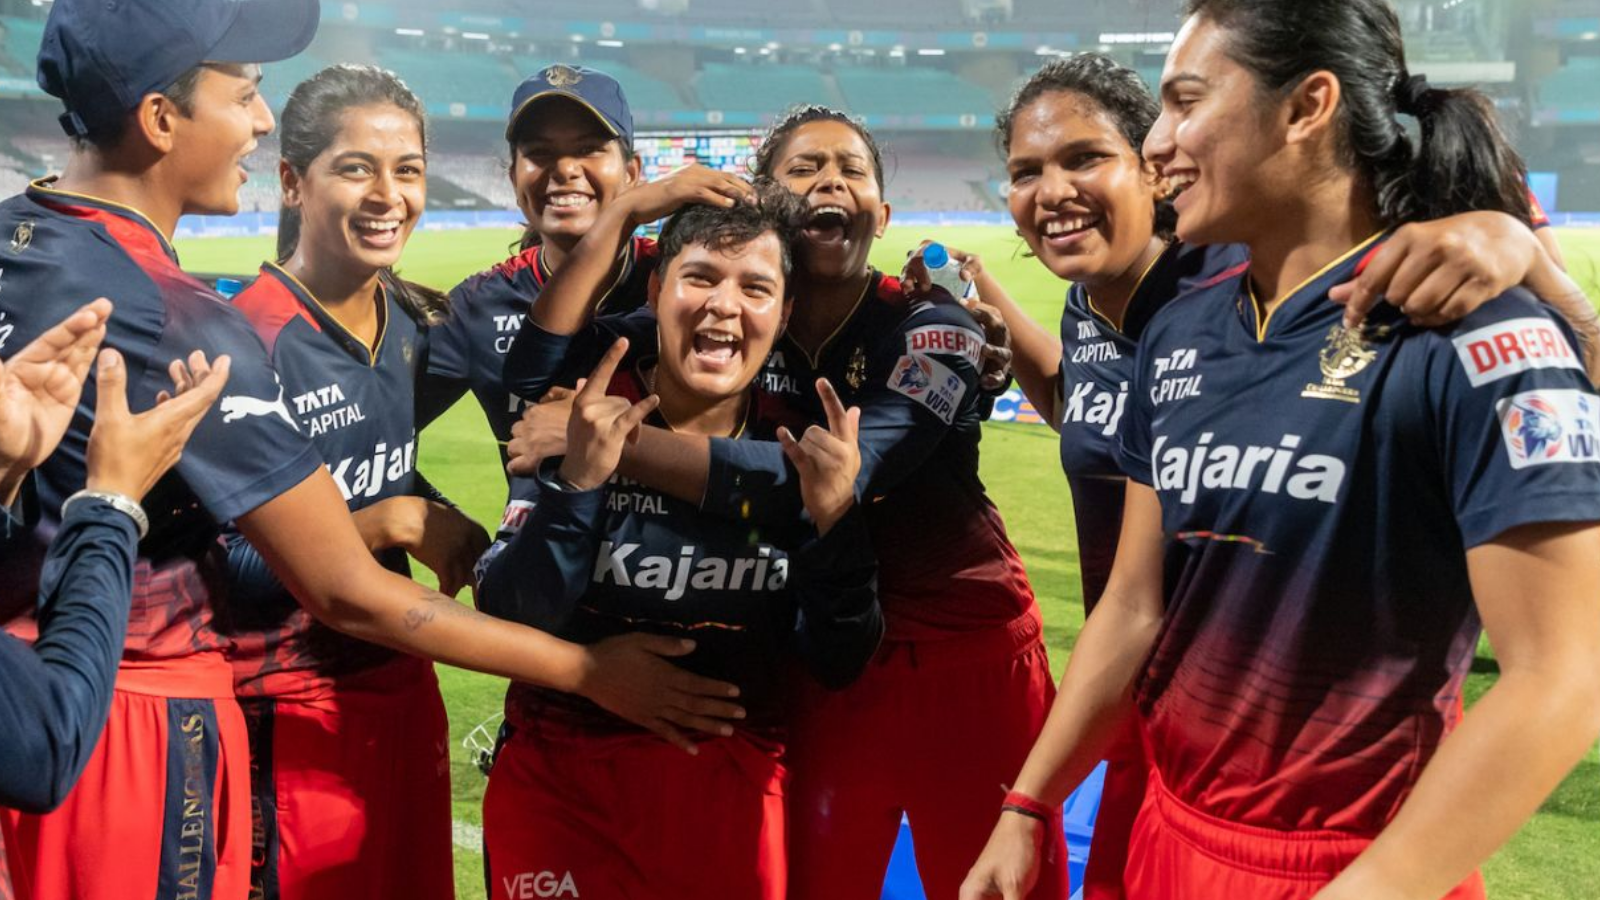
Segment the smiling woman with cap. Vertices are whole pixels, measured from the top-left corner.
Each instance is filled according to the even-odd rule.
[[[622,87],[606,73],[580,66],[552,65],[527,78],[514,92],[506,133],[511,159],[508,174],[527,225],[519,253],[462,282],[450,294],[450,320],[434,330],[421,421],[425,422],[447,409],[469,390],[475,395],[503,451],[523,403],[507,391],[502,376],[504,355],[531,304],[535,302],[549,277],[593,224],[606,204],[640,180],[640,164],[633,151],[633,117]],[[644,304],[649,276],[656,269],[656,242],[636,235],[623,249],[598,309],[603,313],[626,312]]]
[[[108,293],[117,304],[105,341],[126,358],[134,410],[154,405],[164,362],[195,349],[232,358],[231,377],[218,411],[202,420],[175,472],[150,494],[151,532],[140,548],[129,633],[107,729],[76,790],[61,808],[43,817],[5,812],[0,821],[18,896],[115,900],[130,897],[245,897],[251,848],[247,736],[227,659],[230,623],[214,606],[223,563],[215,522],[233,520],[296,598],[326,626],[387,647],[503,676],[581,693],[632,721],[659,722],[703,698],[727,698],[729,687],[681,672],[660,657],[684,651],[673,639],[625,636],[587,648],[481,615],[380,566],[366,548],[324,463],[290,414],[290,400],[245,317],[180,269],[169,240],[181,214],[232,214],[245,174],[238,164],[275,123],[258,92],[255,63],[291,57],[309,42],[319,10],[316,0],[56,0],[38,63],[43,85],[66,102],[64,124],[76,143],[64,176],[0,203],[0,234],[30,234],[5,257],[6,288],[0,306],[17,342],[30,341],[85,298]],[[59,450],[36,471],[48,530],[62,501],[82,485],[94,393],[92,384]]]

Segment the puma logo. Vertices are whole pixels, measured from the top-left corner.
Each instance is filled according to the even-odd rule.
[[[235,395],[223,397],[219,405],[224,415],[223,420],[225,424],[250,416],[266,416],[277,415],[298,432],[298,425],[291,416],[284,401],[284,389],[280,381],[277,399],[271,402],[252,397]]]

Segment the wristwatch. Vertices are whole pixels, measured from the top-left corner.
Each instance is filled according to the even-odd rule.
[[[63,520],[67,517],[70,507],[76,502],[83,499],[98,499],[133,519],[136,526],[139,539],[143,539],[149,532],[149,519],[140,504],[127,496],[114,492],[84,489],[78,491],[67,498],[61,508],[61,516]]]

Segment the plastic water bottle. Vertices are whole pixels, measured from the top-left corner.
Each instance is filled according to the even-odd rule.
[[[960,264],[951,258],[946,248],[938,243],[931,243],[922,249],[922,260],[928,272],[932,283],[947,290],[956,300],[967,300],[976,295],[973,282],[962,277]]]
[[[243,290],[244,286],[243,282],[239,280],[230,278],[218,278],[215,283],[215,290],[226,300],[230,301]]]

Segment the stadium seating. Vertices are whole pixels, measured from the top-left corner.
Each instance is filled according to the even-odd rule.
[[[492,156],[486,151],[483,155],[471,154],[431,152],[428,161],[428,175],[431,194],[438,192],[435,186],[445,180],[464,191],[483,199],[495,208],[510,209],[515,208],[515,198],[502,161]]]
[[[939,69],[906,68],[902,69],[851,67],[840,69],[836,75],[839,88],[852,111],[858,114],[897,115],[959,115],[972,114],[987,118],[993,115],[997,103],[986,90]]]
[[[896,210],[924,212],[987,212],[1004,210],[1003,199],[990,187],[998,175],[982,163],[957,157],[942,157],[925,155],[897,157],[891,153],[886,172],[886,197]]]
[[[42,39],[44,24],[43,20],[4,16],[0,18],[0,29],[4,29],[4,39],[0,46],[0,74],[31,77],[34,71],[34,65]]]
[[[505,108],[517,82],[517,76],[506,63],[505,58],[476,53],[390,48],[379,49],[379,64],[396,72],[424,101],[434,115],[453,104],[499,109]]]
[[[1600,93],[1596,93],[1595,86],[1600,80],[1600,57],[1572,56],[1565,66],[1545,79],[1539,88],[1539,96],[1543,105],[1554,110],[1560,115],[1576,118],[1593,118],[1600,114]]]
[[[774,113],[798,103],[838,103],[835,93],[829,89],[819,71],[813,66],[788,65],[707,63],[691,82],[703,106],[708,109]]]
[[[296,86],[329,65],[334,64],[332,60],[324,59],[310,51],[284,61],[269,64],[263,67],[262,91],[269,105],[276,113],[281,111],[289,95]],[[369,61],[353,58],[341,58],[337,62],[352,63]]]

